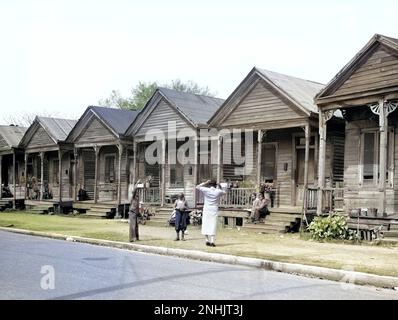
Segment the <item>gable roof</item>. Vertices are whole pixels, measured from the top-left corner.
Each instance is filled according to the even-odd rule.
[[[222,104],[226,100],[203,95],[193,94],[170,89],[166,88],[158,88],[168,100],[176,106],[178,110],[191,120],[195,125],[206,124],[207,122],[215,112]]]
[[[0,135],[5,141],[10,149],[13,148],[17,148],[21,140],[27,129],[26,127],[13,126],[13,125],[9,126],[5,125],[0,125]]]
[[[292,98],[304,108],[310,112],[319,113],[316,105],[314,102],[314,98],[317,93],[324,88],[323,84],[312,81],[299,78],[275,72],[257,68],[255,69],[271,81],[283,91]]]
[[[44,129],[54,142],[54,144],[58,144],[60,142],[64,142],[70,132],[77,122],[76,120],[65,119],[45,117],[36,116],[36,117],[32,124],[26,131],[23,137],[20,142],[20,146],[26,146],[29,142],[39,126],[40,126]]]
[[[377,46],[381,45],[391,51],[398,55],[398,39],[393,38],[378,34],[375,34],[365,46],[343,67],[332,79],[325,87],[325,88],[318,93],[315,98],[316,102],[320,104],[320,99],[327,97],[333,94],[340,86],[339,84],[343,82],[349,78],[361,64],[365,61],[368,56]]]
[[[217,111],[209,121],[209,125],[213,125],[223,120],[229,115],[221,116],[222,111],[232,112],[238,102],[238,99],[246,94],[250,88],[250,85],[256,81],[256,79],[262,79],[283,97],[292,103],[299,110],[309,116],[313,113],[318,113],[318,109],[314,101],[315,96],[324,86],[323,84],[271,71],[255,67],[254,67],[245,78]]]
[[[89,108],[111,128],[115,132],[120,136],[125,134],[126,131],[130,125],[135,119],[139,112],[139,111],[126,110],[106,107],[90,106]]]
[[[69,134],[66,140],[69,142],[73,142],[83,131],[86,127],[90,120],[94,117],[98,118],[118,139],[124,136],[126,131],[131,124],[135,119],[139,113],[139,111],[126,110],[114,108],[106,107],[92,106],[88,106],[85,111]]]
[[[134,134],[138,129],[150,115],[153,110],[158,104],[160,100],[164,98],[184,119],[194,127],[207,126],[208,121],[224,102],[223,99],[183,92],[171,89],[161,87],[157,89],[141,111],[139,115],[126,132],[128,134]]]

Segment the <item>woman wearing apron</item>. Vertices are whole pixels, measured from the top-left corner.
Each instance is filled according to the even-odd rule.
[[[220,185],[219,185],[214,181],[209,180],[195,187],[202,192],[204,196],[204,202],[202,222],[202,228],[201,232],[206,238],[206,245],[215,247],[216,246],[214,242],[217,228],[218,209],[219,201],[220,197],[227,193],[223,190],[222,190]]]

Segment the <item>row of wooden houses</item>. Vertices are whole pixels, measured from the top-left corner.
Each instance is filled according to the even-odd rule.
[[[128,204],[130,187],[140,180],[144,185],[139,195],[144,203],[165,207],[176,193],[184,192],[191,207],[200,206],[203,201],[194,186],[205,179],[233,182],[234,186],[221,201],[226,217],[245,217],[242,209],[250,207],[250,195],[265,184],[271,189],[272,207],[268,228],[275,231],[285,230],[295,222],[312,213],[322,214],[337,210],[348,213],[357,211],[372,212],[377,219],[394,219],[398,210],[398,149],[395,129],[398,117],[395,111],[398,105],[398,40],[376,34],[370,42],[326,85],[254,67],[226,100],[180,92],[164,88],[158,88],[140,112],[89,106],[78,121],[38,117],[29,128],[10,126],[0,126],[0,183],[10,186],[15,207],[22,199],[26,205],[39,206],[49,202],[57,208],[70,207],[90,210],[99,214],[111,212],[121,215]],[[184,130],[193,136],[193,146],[188,155],[191,161],[184,163],[172,162],[169,155],[186,143],[188,139],[177,139],[176,143],[171,143],[170,136]],[[148,163],[145,154],[155,140],[159,143],[159,163]],[[254,148],[250,151],[246,147],[249,143],[245,134],[231,135],[234,130],[245,130],[252,132]],[[245,159],[244,163],[229,161],[237,151]],[[202,132],[216,128],[217,135],[203,137]],[[169,133],[160,139],[154,133],[154,129]],[[86,190],[87,198],[83,199],[78,195],[81,189]],[[174,123],[178,131],[171,130],[170,123]],[[241,149],[232,148],[238,141]],[[253,170],[245,171],[244,166],[250,166]]]

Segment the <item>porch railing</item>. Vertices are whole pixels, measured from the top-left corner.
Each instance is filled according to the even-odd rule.
[[[138,191],[140,202],[142,202],[146,204],[161,204],[160,189],[159,187],[152,187],[150,188],[142,188],[138,189]]]
[[[232,188],[227,190],[227,194],[223,196],[220,200],[220,207],[239,208],[247,207],[251,207],[252,203],[251,195],[257,192],[257,188]],[[204,200],[203,195],[200,191],[196,190],[196,199],[197,205],[204,205]]]
[[[327,213],[337,210],[342,210],[344,203],[344,188],[325,188],[322,195],[323,197],[323,205],[322,212]],[[318,189],[312,188],[307,189],[307,210],[317,210]]]
[[[24,199],[25,197],[25,186],[23,185],[16,185],[15,190],[16,195],[16,199]],[[14,196],[14,187],[11,183],[10,186],[9,184],[10,191]]]

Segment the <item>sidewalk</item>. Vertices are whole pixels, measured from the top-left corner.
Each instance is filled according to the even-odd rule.
[[[235,263],[260,267],[273,270],[312,276],[340,281],[344,278],[359,284],[367,284],[391,288],[398,287],[398,246],[357,245],[338,243],[321,243],[300,239],[298,234],[272,235],[258,234],[237,229],[233,230],[223,229],[219,230],[216,241],[217,247],[213,248],[205,246],[204,238],[200,233],[200,228],[190,226],[186,237],[187,241],[173,241],[175,234],[173,227],[149,226],[140,226],[140,241],[133,244],[128,244],[128,224],[120,221],[110,220],[96,220],[66,217],[10,213],[0,213],[0,225],[2,230],[23,229],[38,231],[38,235],[58,234],[61,240],[71,236],[76,241],[119,247],[153,253],[173,255],[189,258],[228,263]],[[388,276],[387,278],[377,276]]]

